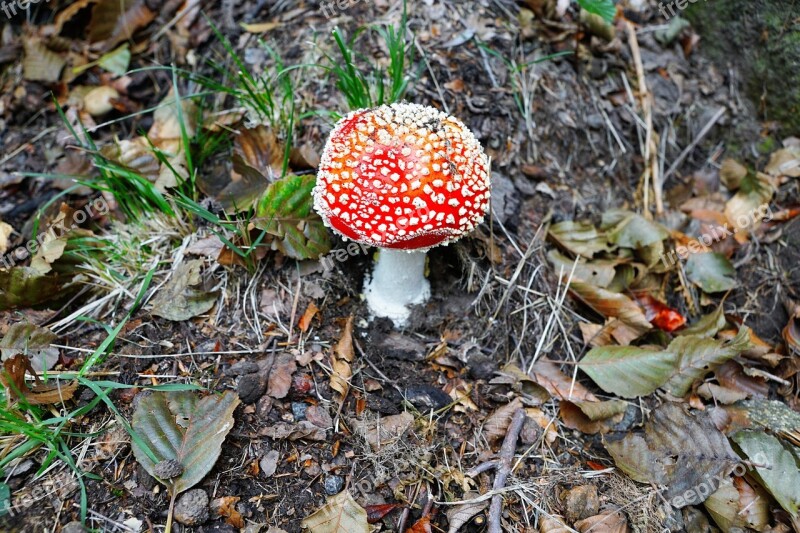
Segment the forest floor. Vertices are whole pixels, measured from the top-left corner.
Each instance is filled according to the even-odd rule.
[[[357,64],[391,66],[381,33],[361,27],[402,27],[403,2],[383,0],[341,2],[150,0],[49,0],[0,23],[0,249],[6,259],[38,235],[91,205],[79,227],[60,233],[55,245],[0,266],[0,341],[5,367],[0,432],[0,528],[6,531],[77,531],[75,522],[100,531],[161,531],[167,521],[171,493],[131,449],[131,432],[145,431],[133,412],[155,394],[202,396],[225,391],[239,399],[217,461],[196,485],[210,500],[173,524],[174,530],[294,532],[313,531],[367,531],[363,510],[373,531],[485,531],[499,517],[504,531],[800,531],[800,179],[800,140],[769,121],[741,93],[734,49],[728,65],[714,64],[703,56],[703,41],[683,19],[666,20],[654,2],[620,2],[613,25],[546,0],[408,1],[404,100],[434,106],[462,119],[480,141],[492,164],[492,212],[471,236],[427,254],[432,296],[401,330],[369,316],[361,293],[374,254],[348,252],[337,235],[293,249],[272,233],[257,247],[246,210],[225,221],[223,191],[240,182],[259,193],[288,174],[312,178],[328,133],[349,106],[330,69],[341,58],[331,31],[354,37]],[[260,119],[242,90],[242,71],[277,94],[289,83],[268,120]],[[512,446],[510,477],[495,488],[497,460],[504,439]],[[501,515],[488,509],[494,494],[504,501]],[[339,516],[339,530],[318,517]],[[35,324],[20,342],[18,325]],[[206,420],[211,434],[224,418]],[[33,368],[14,365],[30,354]]]

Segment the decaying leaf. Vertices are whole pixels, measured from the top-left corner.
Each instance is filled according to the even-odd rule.
[[[236,505],[240,500],[242,498],[235,496],[228,496],[214,499],[210,505],[211,510],[216,516],[224,517],[226,522],[232,526],[239,529],[244,528],[244,519],[240,512],[236,509]]]
[[[9,238],[14,231],[13,227],[8,224],[4,222],[0,221],[0,255],[5,254],[9,247]]]
[[[109,50],[122,41],[130,40],[139,29],[145,27],[155,18],[156,14],[149,8],[144,0],[100,0],[95,4],[92,14],[91,23],[89,27],[89,38],[92,43],[96,43],[101,50]]]
[[[233,413],[240,400],[235,392],[227,391],[221,395],[213,394],[200,398],[194,392],[163,392],[158,391],[143,394],[133,415],[132,426],[141,441],[149,448],[150,453],[141,447],[139,439],[133,439],[131,445],[136,460],[151,475],[156,477],[156,464],[166,460],[174,460],[184,468],[181,474],[165,483],[174,496],[194,486],[211,470],[220,454],[223,441],[234,424]]]
[[[781,506],[792,515],[796,516],[800,510],[800,469],[798,465],[798,458],[783,444],[776,437],[760,431],[754,431],[744,430],[733,435],[732,439],[753,464],[758,475],[759,480]]]
[[[290,353],[284,353],[277,357],[270,370],[268,382],[267,394],[272,397],[277,399],[281,399],[286,397],[291,389],[292,377],[297,368],[297,364],[294,356]]]
[[[326,504],[302,521],[302,527],[308,529],[312,533],[369,533],[370,529],[367,519],[367,513],[353,498],[349,491],[344,491],[327,499]]]
[[[199,260],[191,260],[180,264],[167,283],[156,295],[153,302],[152,314],[174,321],[184,321],[209,311],[217,300],[217,293],[204,291],[196,287],[201,283],[200,273],[203,262]]]
[[[770,520],[769,499],[762,489],[751,486],[743,477],[735,477],[734,479],[724,478],[720,482],[719,487],[703,504],[723,533],[727,533],[748,528],[763,532],[768,527]]]
[[[770,176],[759,172],[748,171],[747,175],[742,179],[738,191],[726,204],[724,213],[730,225],[737,230],[736,238],[741,238],[760,224],[761,220],[759,216],[764,206],[769,204],[775,191],[775,187]]]
[[[575,401],[598,401],[595,395],[577,380],[563,374],[556,363],[545,357],[541,357],[532,367],[531,369],[538,383],[544,387],[550,395],[564,400]]]
[[[680,405],[665,403],[657,408],[645,425],[644,435],[632,433],[617,441],[609,441],[604,444],[618,467],[634,480],[643,483],[653,483],[666,486],[663,495],[676,508],[701,503],[710,493],[700,494],[694,489],[702,483],[711,483],[717,475],[729,472],[740,459],[733,451],[727,439],[714,425],[707,414],[699,412],[695,415],[688,414]],[[689,498],[678,497],[688,491],[693,495]]]
[[[42,274],[32,267],[18,266],[10,269],[0,269],[0,310],[4,310],[17,307],[31,307],[69,297],[75,288],[71,283],[73,274]]]
[[[490,384],[495,385],[508,385],[512,389],[537,401],[543,403],[550,399],[550,395],[545,387],[535,381],[516,365],[512,363],[508,363],[496,372],[497,376],[490,380]]]
[[[796,146],[791,146],[774,152],[771,156],[769,162],[764,171],[773,176],[780,176],[782,175],[794,178],[800,178],[800,147]]]
[[[620,247],[636,250],[650,267],[658,262],[663,254],[664,248],[663,241],[670,236],[669,231],[658,223],[651,221],[640,215],[621,210],[611,210],[603,213],[603,223],[602,228],[608,232],[608,241]]]
[[[26,355],[29,359],[33,368],[42,371],[49,370],[54,367],[59,357],[59,350],[50,346],[57,339],[56,335],[48,329],[29,323],[15,323],[9,327],[6,334],[0,342],[0,354],[4,361],[18,354]]]
[[[685,267],[687,277],[704,291],[708,293],[715,293],[730,290],[736,286],[735,269],[731,263],[724,255],[714,252],[705,252],[699,253],[691,254],[687,260]]]
[[[571,272],[573,273],[572,280],[584,282],[598,287],[605,288],[612,282],[616,274],[615,266],[620,262],[613,260],[597,260],[587,261],[580,258],[577,262],[568,258],[554,249],[548,252],[547,256],[556,273],[562,273],[566,278]]]
[[[692,335],[702,337],[714,337],[718,332],[726,327],[727,321],[724,314],[724,309],[721,304],[714,312],[703,316],[696,322],[682,329],[677,335]]]
[[[567,525],[564,517],[557,515],[553,515],[545,516],[543,513],[540,517],[539,528],[539,533],[573,533],[574,530]]]

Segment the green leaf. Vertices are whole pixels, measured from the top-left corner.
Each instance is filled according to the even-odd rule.
[[[677,369],[664,387],[672,396],[683,397],[688,393],[693,383],[751,346],[750,341],[750,329],[742,326],[735,338],[727,342],[693,335],[681,336],[674,339],[666,349],[678,356]]]
[[[796,517],[800,508],[800,470],[794,456],[776,437],[760,431],[741,431],[732,436],[733,441],[737,443],[746,456],[751,460],[763,486],[769,491],[782,508]]]
[[[600,259],[591,261],[580,260],[576,262],[560,253],[558,250],[554,249],[548,252],[547,257],[557,274],[562,274],[566,277],[572,272],[573,274],[573,280],[585,282],[598,287],[605,288],[613,281],[616,275],[615,267],[620,262],[617,260],[604,260]]]
[[[0,517],[7,515],[11,509],[11,491],[9,486],[5,482],[0,482]]]
[[[127,72],[131,58],[131,52],[127,42],[116,49],[101,56],[98,61],[98,65],[109,72],[121,76]]]
[[[183,473],[166,483],[174,496],[194,486],[210,471],[219,457],[224,439],[234,425],[233,412],[240,401],[236,392],[227,391],[220,395],[210,395],[200,399],[192,392],[154,392],[141,398],[133,415],[132,428],[155,454],[156,462],[133,440],[132,447],[135,458],[150,475],[156,478],[155,465],[166,460],[176,460],[183,468]]]
[[[192,260],[180,264],[168,282],[157,294],[153,302],[152,314],[174,321],[184,321],[209,311],[213,306],[217,298],[217,293],[204,291],[196,287],[201,283],[200,271],[202,264],[202,260]]]
[[[695,323],[686,327],[677,333],[677,335],[693,335],[703,337],[714,337],[720,331],[726,327],[727,321],[724,314],[724,310],[721,304],[715,311],[702,317]]]
[[[338,494],[329,498],[325,505],[303,520],[301,526],[313,533],[368,533],[370,528],[366,511],[354,499],[349,491],[345,490]]]
[[[704,291],[708,293],[713,293],[726,291],[735,287],[736,281],[734,277],[736,272],[734,267],[724,255],[714,252],[701,253],[691,254],[686,263],[685,268],[687,277]]]
[[[608,236],[609,242],[624,248],[639,249],[661,242],[668,238],[671,233],[658,223],[648,220],[640,215],[633,213],[628,213],[622,212],[626,215],[609,231]],[[621,213],[606,213],[603,217],[604,226],[614,218],[619,218]]]
[[[549,236],[561,246],[574,254],[590,258],[596,253],[603,251],[609,251],[611,248],[608,243],[605,234],[601,233],[590,222],[580,221],[565,221],[551,225],[548,231]]]
[[[578,4],[587,12],[601,16],[607,22],[612,23],[616,14],[616,8],[612,0],[578,0]]]
[[[672,376],[678,358],[673,352],[630,346],[605,346],[592,348],[577,365],[605,392],[612,393],[627,398],[633,398],[650,394],[665,383]]]
[[[315,176],[311,175],[300,176],[290,175],[269,185],[258,204],[256,212],[257,218],[253,219],[254,225],[274,236],[273,247],[289,257],[296,259],[315,259],[328,252],[331,248],[329,235],[321,219],[312,209],[312,199],[311,192],[315,184]]]

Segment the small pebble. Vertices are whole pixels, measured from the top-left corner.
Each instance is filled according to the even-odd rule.
[[[300,421],[306,419],[306,411],[309,405],[304,402],[292,402],[291,407],[292,411],[295,421]]]
[[[325,478],[324,482],[324,486],[325,492],[329,495],[333,495],[337,494],[342,491],[344,484],[344,477],[334,475],[330,475]]]
[[[61,530],[62,533],[86,533],[87,529],[78,521],[73,521],[63,526]]]
[[[209,517],[209,498],[205,491],[201,489],[192,489],[179,496],[174,508],[174,519],[180,523],[189,526],[197,526],[207,521]]]

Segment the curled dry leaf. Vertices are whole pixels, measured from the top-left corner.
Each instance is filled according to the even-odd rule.
[[[748,171],[746,167],[730,157],[722,161],[720,172],[720,179],[727,188],[732,191],[738,189],[744,179],[747,175]]]
[[[709,494],[702,495],[692,490],[706,480],[730,471],[739,460],[738,456],[733,452],[727,439],[715,426],[707,414],[699,411],[696,415],[688,414],[680,405],[665,403],[658,407],[645,425],[644,434],[632,433],[617,441],[609,441],[604,444],[618,467],[635,481],[666,486],[663,493],[673,506],[681,508],[687,505],[701,503]],[[693,492],[691,500],[677,497],[687,491]]]
[[[292,441],[304,439],[315,441],[323,441],[327,439],[326,430],[315,425],[308,421],[304,420],[296,424],[292,424],[284,422],[279,422],[271,426],[266,427],[259,432],[259,435],[268,437],[276,440],[287,439]]]
[[[462,530],[462,527],[473,521],[476,516],[484,511],[488,506],[489,502],[485,500],[478,502],[471,502],[458,505],[449,508],[446,513],[448,520],[448,533],[457,533]],[[470,500],[476,498],[479,494],[472,492],[466,492],[463,496],[463,500]]]
[[[572,282],[569,290],[582,302],[605,317],[614,317],[619,319],[639,335],[643,334],[653,328],[641,307],[624,294],[614,292],[581,282]]]
[[[66,382],[58,381],[53,384],[46,385],[40,382],[37,375],[31,366],[30,360],[24,355],[19,354],[4,361],[2,374],[0,374],[0,382],[5,388],[9,397],[16,398],[23,398],[29,405],[46,405],[62,403],[71,399],[79,386],[77,381]],[[25,378],[26,371],[36,376],[37,383],[33,387],[29,386]]]
[[[612,282],[616,274],[616,266],[620,262],[617,260],[599,260],[587,261],[579,257],[577,261],[570,259],[554,249],[548,252],[547,256],[556,273],[566,277],[572,272],[572,280],[580,281],[591,284],[598,287],[605,288]]]
[[[576,402],[562,401],[559,405],[561,417],[567,427],[588,434],[605,433],[611,431],[615,425],[621,423],[627,408],[627,403],[620,400],[611,400],[602,402]]]
[[[272,397],[278,399],[286,398],[292,386],[292,377],[297,367],[294,355],[290,353],[285,353],[278,356],[271,368],[268,383],[267,394]]]
[[[573,533],[574,530],[566,524],[566,520],[562,516],[556,515],[552,515],[546,516],[542,514],[540,517],[539,526],[539,533]]]
[[[331,380],[331,387],[341,395],[342,400],[345,398],[349,389],[349,380],[352,375],[350,364],[354,358],[353,337],[353,329],[354,317],[350,316],[347,320],[345,327],[339,340],[334,347],[331,357],[331,365],[332,369]]]
[[[356,421],[355,426],[371,447],[376,452],[397,442],[410,429],[414,422],[414,416],[407,412],[376,419],[368,419],[361,421]]]
[[[629,529],[628,522],[625,516],[621,511],[614,510],[610,510],[574,523],[575,527],[581,533],[628,533]]]
[[[522,402],[519,398],[515,398],[514,400],[503,406],[495,410],[486,420],[483,427],[484,434],[490,443],[496,443],[502,440],[505,436],[514,414],[518,409],[522,408]]]
[[[236,504],[240,501],[241,497],[229,496],[214,499],[210,505],[211,511],[218,516],[224,517],[226,522],[232,526],[239,529],[244,528],[244,520],[242,515],[236,508]]]
[[[778,150],[771,155],[769,162],[764,171],[773,176],[785,176],[793,178],[800,178],[800,147],[796,146],[785,148]]]

